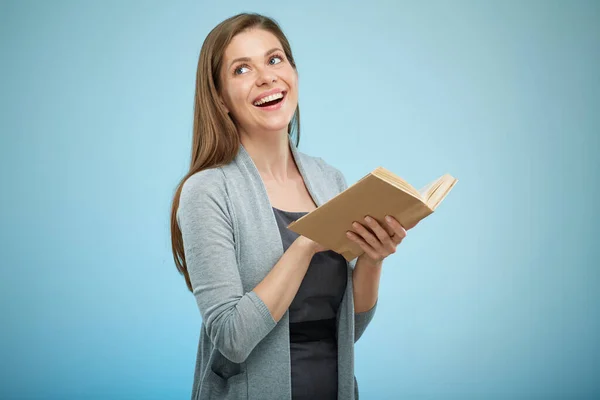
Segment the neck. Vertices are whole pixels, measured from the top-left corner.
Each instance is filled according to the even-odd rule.
[[[295,166],[290,147],[287,130],[277,133],[270,132],[268,135],[249,135],[240,131],[240,141],[252,159],[264,181],[275,181],[279,183],[285,183],[294,176]]]

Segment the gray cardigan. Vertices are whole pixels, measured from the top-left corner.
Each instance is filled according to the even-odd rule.
[[[177,220],[183,236],[184,250],[193,290],[202,319],[192,393],[192,399],[236,399],[279,400],[291,398],[291,382],[288,311],[277,324],[265,304],[253,290],[283,255],[283,246],[275,217],[264,185],[255,164],[241,143],[238,153],[233,161],[225,166],[204,170],[191,176],[184,184],[177,213]],[[338,400],[358,399],[358,389],[354,373],[354,343],[358,340],[373,317],[376,307],[363,313],[354,314],[352,276],[356,259],[348,263],[347,286],[338,314]],[[297,150],[292,140],[288,140],[292,154],[309,192],[318,207],[348,187],[343,174],[320,158],[309,156]]]

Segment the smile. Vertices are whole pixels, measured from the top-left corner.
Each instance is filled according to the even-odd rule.
[[[279,109],[287,93],[287,92],[283,91],[266,96],[254,102],[253,105],[259,108],[267,110],[272,110]]]

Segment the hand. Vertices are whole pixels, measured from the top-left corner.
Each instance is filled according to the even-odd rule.
[[[388,255],[396,253],[396,248],[406,236],[407,232],[395,218],[387,216],[392,219],[386,221],[385,229],[373,218],[367,216],[361,223],[354,221],[353,227],[356,232],[350,231],[347,232],[347,237],[359,245],[365,253],[358,258],[366,258],[373,263],[381,263]]]

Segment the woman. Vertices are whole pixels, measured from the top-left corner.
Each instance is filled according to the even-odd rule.
[[[382,227],[377,222],[358,221],[351,236],[366,252],[350,264],[338,254],[305,237],[296,235],[286,228],[289,223],[324,203],[347,187],[342,173],[319,158],[300,153],[290,135],[299,136],[298,75],[289,42],[275,21],[257,14],[240,14],[224,21],[210,32],[201,49],[197,73],[192,157],[190,170],[181,182],[175,195],[171,214],[172,244],[176,264],[197,301],[202,318],[192,398],[209,399],[353,399],[359,397],[353,367],[353,344],[361,336],[375,313],[382,260],[393,252],[407,233],[396,220]]]

